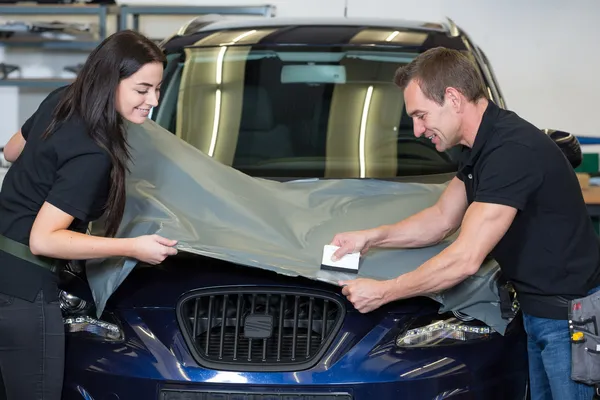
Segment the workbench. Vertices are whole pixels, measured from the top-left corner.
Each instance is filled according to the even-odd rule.
[[[582,192],[584,197],[584,200],[587,206],[590,216],[595,219],[600,218],[600,186],[590,186],[582,188]]]

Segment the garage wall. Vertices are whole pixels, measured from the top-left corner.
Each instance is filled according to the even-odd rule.
[[[377,17],[430,20],[438,21],[450,17],[482,47],[493,65],[509,107],[541,128],[550,128],[566,130],[578,135],[600,136],[600,128],[594,118],[597,113],[595,95],[600,89],[600,80],[596,77],[600,68],[600,52],[595,48],[600,36],[600,2],[596,0],[579,0],[575,2],[564,0],[504,0],[500,2],[468,0],[307,0],[271,0],[277,7],[277,16],[343,16],[345,12],[350,17]],[[0,143],[5,143],[37,106],[47,91],[1,87],[0,92],[0,121]],[[85,59],[85,54],[62,53],[16,52],[0,48],[0,61],[12,62],[40,69],[59,71],[66,64],[74,64]],[[190,17],[142,18],[141,31],[166,36]],[[219,1],[218,4],[258,4],[251,0]],[[201,0],[194,4],[216,4],[212,1]],[[159,0],[147,0],[159,4]]]
[[[600,53],[597,49],[600,38],[600,0],[580,0],[572,2],[565,0],[508,0],[498,1],[456,0],[452,1],[436,0],[349,0],[348,16],[376,17],[387,14],[396,18],[442,19],[448,16],[469,33],[471,37],[486,53],[495,70],[509,107],[541,128],[563,129],[578,135],[600,136],[600,124],[594,116],[599,115],[596,95],[600,90]]]

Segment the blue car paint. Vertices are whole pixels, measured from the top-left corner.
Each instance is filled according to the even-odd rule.
[[[395,339],[406,326],[410,318],[435,312],[432,302],[424,299],[412,299],[394,303],[368,314],[357,313],[347,301],[347,312],[342,326],[325,354],[314,367],[304,371],[288,372],[231,372],[206,369],[198,365],[189,351],[177,322],[176,309],[177,300],[184,294],[197,288],[220,286],[226,281],[233,285],[271,285],[328,290],[339,295],[339,288],[301,278],[286,277],[246,267],[235,267],[212,261],[204,266],[193,260],[192,265],[175,260],[166,268],[146,268],[135,271],[115,294],[110,311],[118,318],[126,339],[121,343],[104,342],[71,334],[67,335],[67,352],[64,399],[158,399],[160,388],[198,389],[216,391],[235,391],[264,393],[349,392],[356,399],[385,398],[396,399],[423,399],[446,398],[447,394],[455,393],[451,398],[496,398],[489,394],[494,393],[501,398],[519,398],[505,393],[524,391],[527,379],[526,342],[522,329],[518,328],[504,337],[497,335],[492,340],[454,346],[405,349],[396,348]]]

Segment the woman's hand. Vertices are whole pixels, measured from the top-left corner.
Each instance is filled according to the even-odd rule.
[[[177,250],[174,247],[178,241],[167,239],[158,235],[145,235],[133,239],[133,256],[140,261],[153,265],[159,264],[169,256],[177,254]]]
[[[31,230],[29,244],[31,251],[34,255],[41,255],[54,258],[74,260],[81,260],[112,257],[130,257],[149,264],[156,265],[163,261],[168,256],[178,254],[174,247],[178,241],[164,238],[158,235],[148,235],[132,238],[111,238],[89,235],[69,230],[68,228],[75,218],[49,203],[45,202],[38,214]]]

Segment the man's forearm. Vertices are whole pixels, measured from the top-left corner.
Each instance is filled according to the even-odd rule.
[[[415,270],[383,283],[385,287],[383,296],[387,302],[405,298],[434,293],[450,288],[477,272],[486,257],[496,245],[508,229],[517,211],[512,207],[494,204],[474,203],[466,214],[460,236],[448,247]]]
[[[436,203],[416,214],[397,223],[374,229],[368,232],[371,237],[369,244],[373,247],[393,247],[410,248],[425,247],[438,243],[457,229],[460,225],[468,206],[464,184],[458,178],[454,178],[450,182]]]
[[[444,239],[448,234],[452,233],[453,229],[446,224],[444,217],[438,207],[434,205],[420,212],[397,223],[376,228],[370,231],[372,247],[388,247],[415,248],[429,246],[437,243]]]
[[[385,296],[386,302],[428,294],[435,293],[453,287],[467,278],[478,270],[480,263],[478,259],[470,259],[468,258],[471,253],[468,250],[455,248],[447,248],[438,255],[432,258],[415,270],[409,273],[404,274],[394,279],[385,282],[386,286]]]

